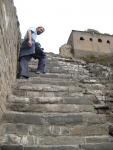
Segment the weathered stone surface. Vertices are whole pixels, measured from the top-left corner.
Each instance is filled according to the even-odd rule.
[[[30,78],[27,80],[18,79],[17,81],[19,82],[15,83],[19,85],[22,84],[20,85],[31,84],[49,84],[62,86],[66,86],[67,84],[67,86],[71,85],[75,85],[76,83],[76,79],[75,82],[70,78],[71,79],[58,79],[54,78],[52,81],[51,78],[47,78],[43,77],[44,78],[38,77],[33,79],[31,78]]]
[[[17,104],[15,103],[13,104],[8,104],[7,107],[10,110],[22,112],[52,112],[67,113],[72,113],[87,112],[95,112],[94,107],[89,105],[81,106],[83,105],[70,104],[66,104],[68,105],[64,104],[37,104],[39,105],[28,103],[30,104],[26,103],[27,104],[21,103],[23,104],[19,103],[21,104],[17,103]]]
[[[68,146],[60,145],[50,145],[46,146],[48,145],[33,146],[29,146],[15,145],[4,145],[0,146],[1,149],[0,150],[79,150],[78,147],[79,146],[73,145],[72,146],[70,145],[71,146],[66,145]]]
[[[72,46],[67,44],[62,45],[59,49],[59,52],[62,57],[69,58],[73,58]]]
[[[65,92],[63,91],[70,92],[74,92],[85,91],[77,85],[78,86],[61,86],[55,85],[41,84],[29,84],[27,85],[20,85],[20,87],[16,87],[20,90],[32,91],[36,91],[51,92],[59,92],[57,91],[61,92]]]
[[[20,135],[6,134],[4,138],[3,137],[4,144],[14,144],[30,146],[41,145],[77,145],[87,143],[101,143],[110,142],[110,140],[109,136],[97,136],[93,137],[89,136],[90,137],[74,136],[41,136],[37,137],[39,136],[29,135]]]
[[[15,95],[10,95],[7,100],[7,103],[11,104],[9,105],[13,104],[11,105],[15,104],[19,105],[23,104],[21,105],[28,104],[69,104],[84,105],[88,105],[97,104],[98,102],[98,98],[97,100],[96,96],[92,95],[77,93],[76,94],[76,95],[72,97],[29,97],[31,98],[27,97],[19,97]]]
[[[79,93],[75,93],[77,94],[73,97],[30,97],[32,98],[26,97],[19,97],[14,95],[10,95],[7,100],[8,103],[13,103],[11,104],[15,103],[20,104],[18,103],[29,104],[29,103],[36,104],[48,104],[46,103],[51,104],[75,104],[82,105],[82,104],[86,105],[90,105],[94,103],[94,104],[98,102],[96,97],[93,95],[87,95]]]
[[[83,149],[81,150],[112,150],[113,148],[113,143],[106,142],[106,143],[90,144],[86,144],[79,146]]]
[[[15,122],[16,123],[35,124],[41,125],[45,123],[45,124],[54,125],[62,125],[67,124],[74,125],[83,124],[83,123],[87,125],[98,124],[104,124],[106,122],[106,118],[105,115],[101,114],[97,114],[89,112],[76,113],[68,113],[70,114],[64,113],[32,113],[16,112],[9,112],[5,113],[3,117],[7,122],[11,123]]]
[[[107,142],[111,142],[113,140],[108,136],[104,135],[104,136],[99,137],[101,136],[93,136],[95,137],[91,136],[93,137],[89,136],[91,137],[86,137],[86,143],[98,143]]]
[[[61,96],[66,97],[74,96],[72,97],[76,96],[76,93],[80,93],[79,94],[82,92],[84,93],[85,91],[86,90],[79,87],[71,87],[73,88],[69,87],[64,87],[66,88],[60,87],[56,87],[58,88],[52,87],[54,88],[50,87],[51,88],[47,87],[48,88],[44,87],[40,87],[36,88],[37,87],[33,87],[27,86],[29,87],[23,86],[25,87],[21,87],[26,89],[23,90],[24,89],[15,89],[13,92],[13,94],[18,96],[33,97],[63,97]],[[27,90],[28,87],[29,90]],[[35,90],[32,89],[35,88]]]
[[[5,131],[2,133],[8,134],[27,135],[44,136],[85,136],[102,135],[106,135],[108,134],[108,130],[106,124],[92,125],[89,126],[85,125],[70,125],[72,126],[64,125],[36,125],[24,124],[20,123],[16,124],[12,123],[7,123],[9,124],[4,124]]]
[[[5,104],[6,98],[8,94],[11,90],[11,86],[13,82],[14,82],[16,78],[17,68],[17,60],[19,48],[20,35],[18,19],[16,15],[16,10],[15,8],[12,0],[1,0],[0,3],[0,40],[0,108],[0,113],[1,115],[4,110],[5,112]]]
[[[41,125],[45,124],[56,125],[73,124],[71,125],[81,124],[83,121],[82,116],[84,116],[80,113],[79,115],[79,113],[75,114],[77,113],[73,114],[75,113],[71,114],[59,113],[47,114],[49,113],[24,113],[20,112],[22,113],[12,112],[6,112],[8,113],[4,114],[3,119],[4,117],[6,121],[10,123],[14,123],[12,122],[18,123],[33,124]]]
[[[74,146],[66,146],[60,145],[62,146],[38,146],[33,148],[29,147],[25,147],[24,150],[38,150],[36,149],[41,150],[79,150],[78,147],[79,146],[74,145],[76,146],[72,145]]]

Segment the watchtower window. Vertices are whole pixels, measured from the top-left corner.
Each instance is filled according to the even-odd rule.
[[[93,41],[93,39],[91,38],[88,40]]]
[[[80,40],[86,40],[82,37],[80,37]]]
[[[110,44],[110,41],[108,40],[107,39],[107,43]]]
[[[102,42],[102,40],[100,39],[98,39],[98,42]]]

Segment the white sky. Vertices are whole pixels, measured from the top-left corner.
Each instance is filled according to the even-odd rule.
[[[67,42],[67,41],[72,30],[79,30],[83,31],[89,29],[93,29],[97,30],[102,33],[106,33],[113,34],[113,0],[14,0],[14,3],[17,9],[17,14],[19,19],[20,25],[20,29],[23,37],[27,29],[30,27],[44,26],[46,31],[42,34],[37,37],[37,42],[38,40],[41,44],[43,48],[44,47],[46,52],[50,52],[59,53],[59,47]]]

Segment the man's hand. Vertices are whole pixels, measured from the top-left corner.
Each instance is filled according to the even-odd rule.
[[[32,41],[30,39],[28,42],[28,46],[31,47],[32,47]]]
[[[27,30],[27,35],[29,40],[28,41],[28,45],[31,49],[32,45],[32,34],[30,29],[28,32]]]

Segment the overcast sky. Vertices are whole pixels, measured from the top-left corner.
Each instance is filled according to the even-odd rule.
[[[44,47],[46,52],[50,52],[59,53],[59,47],[67,42],[67,41],[72,30],[79,30],[83,31],[88,29],[88,28],[97,30],[102,33],[106,33],[113,34],[113,0],[14,0],[14,3],[17,9],[17,14],[19,19],[21,32],[22,36],[23,37],[27,29],[30,27],[44,26],[46,31],[44,33],[37,37],[37,42],[38,40],[41,44],[43,48]]]

